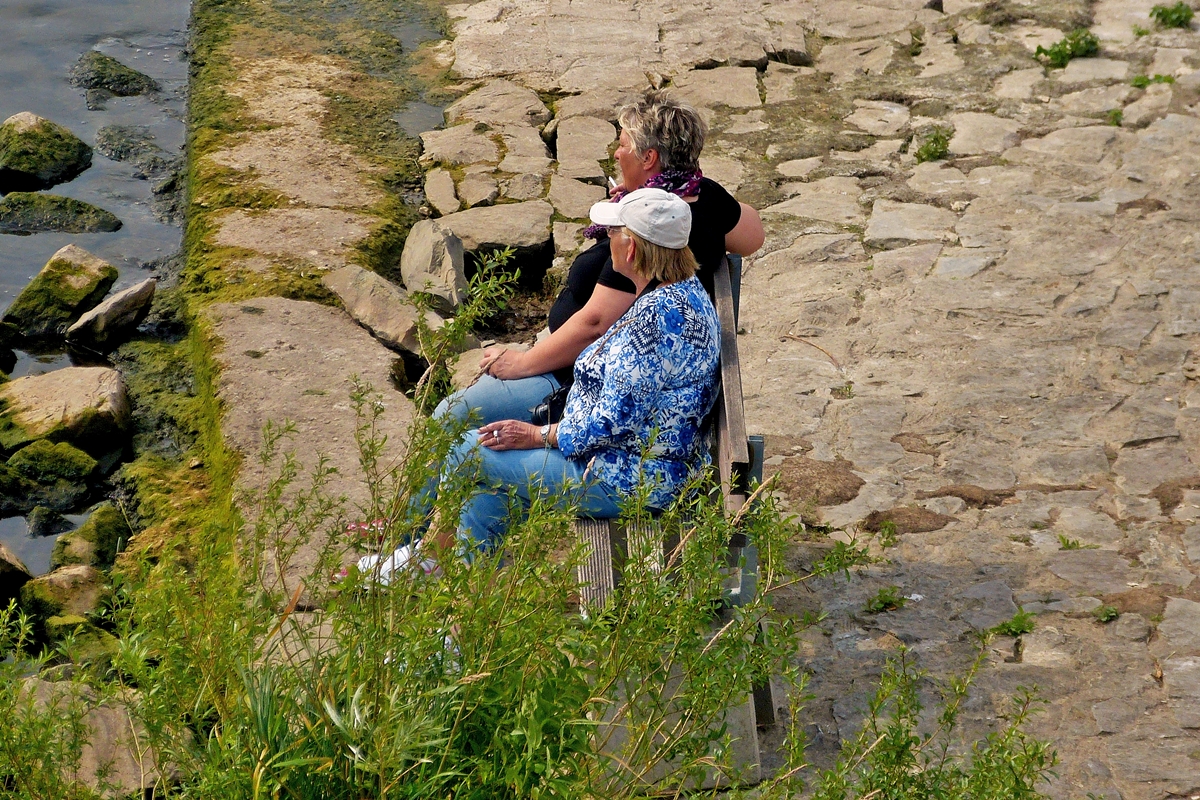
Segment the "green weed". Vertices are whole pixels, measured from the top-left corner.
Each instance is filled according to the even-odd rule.
[[[1019,608],[1017,612],[1011,619],[1001,623],[992,628],[993,633],[1000,635],[1016,637],[1033,632],[1035,625],[1035,619],[1034,615]]]
[[[908,600],[899,594],[899,586],[889,586],[880,589],[876,594],[867,601],[864,609],[867,613],[876,614],[903,608]]]
[[[1116,620],[1119,616],[1119,611],[1115,606],[1107,605],[1101,605],[1092,612],[1096,619],[1102,623],[1108,623]]]
[[[878,544],[883,548],[890,548],[896,546],[899,542],[898,537],[898,533],[895,522],[891,520],[884,520],[880,525],[877,535]]]
[[[949,144],[951,133],[948,129],[938,127],[926,135],[915,154],[918,164],[942,159],[949,153]]]
[[[1136,88],[1144,89],[1153,84],[1174,84],[1175,78],[1169,75],[1155,74],[1154,76],[1138,75],[1131,79],[1130,84]]]
[[[1140,38],[1150,34],[1151,32],[1150,30],[1144,27],[1137,25],[1133,25],[1132,30],[1136,38]]]
[[[1057,534],[1060,545],[1060,550],[1071,550],[1094,549],[1098,549],[1099,546],[1094,544],[1082,544],[1079,540],[1070,538],[1062,534]]]
[[[1081,28],[1073,31],[1064,38],[1049,48],[1038,46],[1035,52],[1035,57],[1045,57],[1049,66],[1053,68],[1064,68],[1073,58],[1094,56],[1099,50],[1099,39],[1087,29]]]
[[[1166,28],[1188,28],[1194,16],[1194,11],[1187,3],[1182,0],[1170,6],[1158,5],[1153,6],[1149,15],[1159,25]]]
[[[1106,120],[1109,125],[1120,127],[1123,122],[1123,109],[1115,108],[1109,110],[1106,115]]]

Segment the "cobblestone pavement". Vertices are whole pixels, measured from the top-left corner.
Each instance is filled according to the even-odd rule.
[[[1200,392],[1198,388],[1200,148],[1200,43],[1195,30],[1162,30],[1149,19],[1151,0],[1013,3],[925,2],[705,3],[682,18],[666,3],[485,1],[455,7],[455,70],[475,81],[502,76],[556,98],[558,182],[589,127],[611,120],[623,92],[661,81],[706,111],[713,125],[703,168],[763,211],[769,243],[745,268],[740,338],[749,426],[765,434],[781,497],[799,513],[810,496],[833,504],[806,510],[837,529],[891,520],[901,535],[885,561],[852,579],[781,599],[784,609],[823,608],[830,616],[800,647],[814,674],[810,730],[815,758],[827,758],[856,720],[887,653],[903,642],[934,675],[960,669],[972,656],[972,635],[1024,610],[1037,614],[1032,634],[996,640],[966,715],[985,725],[1017,685],[1037,685],[1049,705],[1032,727],[1055,742],[1063,762],[1047,792],[1054,798],[1160,798],[1200,794],[1200,602],[1194,578],[1200,567]],[[1099,36],[1100,53],[1047,70],[1034,54],[1082,24]],[[892,584],[911,599],[901,610],[871,616],[862,610],[869,596]],[[850,471],[863,482],[856,492],[821,494],[820,474]],[[917,152],[938,131],[944,132],[945,157],[918,163]],[[554,244],[566,252],[572,227],[559,223]],[[1121,616],[1105,625],[1092,612],[1113,605]],[[1137,87],[1137,75],[1175,79]]]
[[[519,227],[523,246],[552,246],[563,260],[575,251],[587,206],[600,196],[617,107],[646,87],[664,85],[704,110],[712,129],[702,168],[764,214],[768,244],[745,264],[740,338],[750,430],[764,433],[781,501],[845,535],[890,521],[900,536],[883,561],[853,578],[779,598],[784,612],[822,608],[829,617],[798,646],[813,675],[807,723],[815,760],[827,759],[854,725],[886,656],[904,643],[934,675],[950,675],[972,659],[973,635],[1024,610],[1037,615],[1032,633],[996,640],[964,715],[974,730],[985,728],[1017,685],[1037,685],[1048,704],[1033,730],[1053,740],[1063,760],[1049,795],[1135,800],[1200,795],[1200,485],[1199,289],[1194,277],[1200,250],[1200,41],[1195,30],[1158,29],[1147,15],[1154,0],[934,1],[916,0],[707,0],[678,7],[667,0],[485,0],[448,7],[455,40],[423,51],[429,73],[448,70],[462,99],[447,109],[447,129],[424,136],[428,204],[448,218],[465,205],[496,205],[447,220],[461,237],[487,241]],[[239,239],[239,216],[224,217],[220,234],[270,260],[287,255],[330,269],[346,260],[341,249],[319,250],[305,235],[350,245],[369,229],[353,190],[363,167],[342,152],[323,160],[309,143],[322,87],[336,69],[270,59],[238,70],[280,76],[263,114],[283,108],[293,127],[215,157],[225,167],[242,170],[251,154],[258,179],[292,199],[262,244]],[[1080,25],[1099,36],[1100,53],[1048,70],[1034,55]],[[901,610],[871,615],[865,600],[888,585],[910,598]],[[236,313],[219,325],[228,353],[240,353]],[[226,396],[254,378],[230,369],[223,383]],[[798,564],[828,545],[797,543]],[[1120,616],[1105,625],[1092,613],[1111,605]],[[273,168],[303,150],[302,169]],[[311,193],[332,184],[337,197]]]

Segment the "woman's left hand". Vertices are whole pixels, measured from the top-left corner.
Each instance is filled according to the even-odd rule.
[[[543,447],[541,436],[540,427],[529,423],[516,420],[503,420],[479,427],[479,443],[489,449],[497,451],[535,449]]]

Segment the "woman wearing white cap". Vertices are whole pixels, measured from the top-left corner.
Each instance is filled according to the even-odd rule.
[[[475,384],[447,398],[434,413],[435,418],[449,414],[465,421],[471,413],[481,423],[508,418],[529,419],[529,411],[551,392],[572,382],[574,362],[583,349],[595,341],[631,306],[637,295],[635,285],[612,265],[604,226],[593,224],[586,235],[598,242],[575,259],[567,276],[566,285],[551,308],[548,321],[551,335],[525,352],[498,347],[487,350],[481,363],[483,373]],[[644,186],[661,188],[686,200],[693,219],[688,244],[699,266],[697,272],[705,287],[712,292],[712,275],[726,253],[750,255],[762,245],[764,232],[756,210],[734,199],[723,187],[702,175],[698,162],[706,134],[706,124],[694,108],[666,97],[662,92],[653,92],[620,111],[621,138],[614,156],[620,171],[621,184],[613,189],[615,201]]]
[[[634,497],[644,486],[651,508],[663,509],[672,502],[688,479],[709,461],[700,428],[715,399],[719,351],[719,324],[711,301],[696,275],[696,262],[687,244],[693,218],[684,200],[659,188],[632,191],[616,203],[598,203],[590,209],[593,222],[607,227],[614,268],[634,283],[638,298],[605,335],[583,351],[575,364],[575,379],[560,423],[538,426],[519,420],[496,421],[468,432],[443,465],[442,475],[459,474],[477,464],[477,489],[463,509],[457,530],[463,554],[494,548],[508,527],[510,490],[526,507],[537,492],[561,493],[564,502],[577,502],[581,515],[606,519],[620,515],[622,498]],[[387,574],[411,560],[413,549],[405,546],[379,568]],[[379,557],[367,557],[363,566],[376,569]],[[447,533],[442,548],[451,544]]]

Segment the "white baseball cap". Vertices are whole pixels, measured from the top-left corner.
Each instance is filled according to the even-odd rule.
[[[643,239],[657,245],[672,249],[682,249],[688,245],[692,221],[690,208],[686,202],[676,195],[658,188],[642,188],[624,195],[619,202],[602,202],[594,204],[590,210],[590,219],[600,226],[624,226]]]

